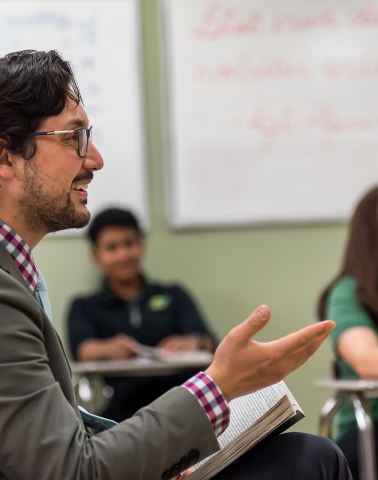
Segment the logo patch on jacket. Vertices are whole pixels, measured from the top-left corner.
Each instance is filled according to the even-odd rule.
[[[164,310],[170,305],[171,301],[171,297],[168,295],[162,294],[158,294],[150,298],[149,303],[149,307],[151,311],[159,311]]]

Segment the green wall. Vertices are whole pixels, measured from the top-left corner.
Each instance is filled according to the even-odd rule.
[[[145,267],[150,276],[157,279],[182,282],[194,294],[213,329],[221,338],[261,303],[265,303],[272,308],[272,320],[257,338],[262,341],[275,339],[316,321],[315,306],[318,295],[322,288],[336,272],[339,265],[346,234],[346,227],[342,225],[231,229],[227,230],[204,230],[173,232],[167,227],[165,212],[163,161],[161,126],[157,15],[156,0],[142,0],[142,28],[144,55],[148,174],[151,218],[151,228],[147,237],[148,247]],[[56,328],[65,337],[64,323],[68,304],[75,295],[89,292],[96,287],[100,274],[90,262],[88,248],[85,240],[79,237],[53,237],[44,240],[34,251],[35,258],[48,283]],[[331,353],[327,343],[318,352],[307,364],[288,378],[287,383],[307,415],[295,429],[316,434],[319,411],[330,392],[319,392],[312,388],[313,379],[329,377]],[[102,181],[100,172],[96,181]]]

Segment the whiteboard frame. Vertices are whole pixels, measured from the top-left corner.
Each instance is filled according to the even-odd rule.
[[[250,220],[242,221],[213,221],[209,223],[194,222],[183,225],[175,219],[174,204],[174,163],[173,159],[175,154],[175,137],[173,99],[169,94],[173,81],[170,71],[172,63],[172,51],[170,46],[172,42],[168,25],[169,19],[168,9],[169,10],[168,2],[173,0],[158,0],[159,54],[161,66],[160,72],[161,92],[161,110],[164,165],[165,203],[168,226],[172,231],[181,231],[192,230],[203,231],[256,228],[271,228],[304,227],[317,227],[337,225],[344,225],[348,223],[350,219],[343,217],[333,217],[325,219],[273,219],[257,221]]]
[[[158,41],[160,62],[160,77],[161,121],[161,125],[163,153],[163,170],[165,191],[164,195],[166,214],[169,226],[172,230],[181,229],[183,228],[175,225],[173,207],[173,178],[172,171],[174,163],[172,160],[174,149],[174,128],[173,113],[169,93],[172,83],[172,79],[169,73],[169,66],[171,62],[171,52],[168,46],[171,42],[168,31],[167,22],[168,9],[166,0],[158,0],[158,29],[159,37]]]
[[[137,86],[138,93],[137,98],[137,102],[139,106],[140,117],[140,123],[139,127],[140,133],[140,146],[142,166],[143,183],[145,184],[144,197],[145,219],[138,218],[144,231],[148,232],[151,226],[150,209],[150,197],[149,192],[147,147],[146,114],[145,76],[144,65],[143,37],[141,0],[115,0],[119,2],[132,1],[134,4],[136,15],[135,14],[136,28],[136,42],[138,55],[137,68],[137,75],[138,79]],[[87,227],[80,229],[69,229],[51,233],[44,237],[49,239],[58,238],[78,238],[86,236]],[[104,203],[103,209],[115,207],[126,208],[126,206],[115,202]],[[68,2],[74,2],[77,0],[64,0]],[[44,0],[47,2],[53,2],[56,0]],[[14,2],[23,0],[12,0]],[[95,2],[99,0],[89,0]],[[75,71],[75,65],[73,67]]]

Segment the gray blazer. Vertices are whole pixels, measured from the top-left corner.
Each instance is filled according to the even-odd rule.
[[[207,415],[194,396],[182,387],[175,388],[147,407],[141,410],[132,418],[89,439],[84,428],[74,395],[69,364],[59,337],[42,309],[35,299],[13,260],[4,247],[0,243],[0,480],[168,480],[193,464],[218,450],[219,446]]]

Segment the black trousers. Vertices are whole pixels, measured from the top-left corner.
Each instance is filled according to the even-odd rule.
[[[358,450],[358,433],[357,428],[348,432],[342,437],[337,441],[337,443],[344,454],[347,460],[352,474],[353,480],[359,480],[359,473]],[[375,436],[376,456],[378,459],[378,422],[374,422],[375,430]]]
[[[241,457],[212,479],[216,480],[352,480],[345,457],[336,444],[330,440],[318,436],[301,433],[286,433],[278,436],[269,438],[259,444]]]

